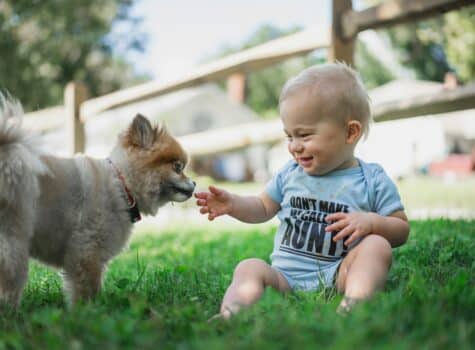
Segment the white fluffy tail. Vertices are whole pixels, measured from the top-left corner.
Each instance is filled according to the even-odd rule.
[[[17,201],[21,201],[25,196],[25,192],[36,197],[39,193],[37,175],[46,172],[46,168],[40,158],[39,153],[33,145],[32,140],[21,127],[23,114],[22,104],[8,96],[6,96],[0,92],[0,207],[2,203],[7,206]]]

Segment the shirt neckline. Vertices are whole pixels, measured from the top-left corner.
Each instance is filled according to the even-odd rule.
[[[311,177],[318,178],[320,178],[330,176],[343,176],[352,175],[356,174],[361,173],[362,169],[361,159],[357,158],[356,159],[358,163],[358,166],[353,167],[339,170],[332,171],[328,173],[321,175],[310,175],[306,174],[301,166],[296,163],[298,167],[300,172],[302,172]]]

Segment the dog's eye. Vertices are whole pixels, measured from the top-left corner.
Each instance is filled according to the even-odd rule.
[[[181,173],[183,169],[183,164],[181,162],[177,161],[173,163],[173,168],[176,173]]]

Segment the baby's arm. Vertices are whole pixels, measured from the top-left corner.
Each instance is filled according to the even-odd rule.
[[[208,214],[208,219],[212,220],[217,217],[223,215],[229,215],[241,221],[249,223],[259,223],[267,221],[274,216],[280,208],[280,205],[274,201],[264,192],[258,196],[241,196],[227,192],[214,186],[209,186],[209,192],[201,192],[194,194],[197,199],[197,205],[201,207],[199,211],[203,214]]]
[[[383,216],[376,213],[368,212],[336,213],[327,215],[326,220],[332,223],[326,227],[326,231],[337,231],[338,233],[334,238],[335,241],[349,237],[344,241],[347,246],[357,239],[365,236],[369,234],[377,234],[387,239],[393,248],[399,246],[406,242],[409,232],[409,227],[408,220],[403,210],[392,213],[387,216]]]

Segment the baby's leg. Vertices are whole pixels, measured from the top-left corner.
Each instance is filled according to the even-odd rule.
[[[392,260],[392,250],[388,241],[384,238],[378,235],[368,235],[355,247],[352,249],[344,259],[340,267],[337,280],[337,287],[339,291],[344,292],[345,296],[339,307],[339,311],[349,311],[355,302],[371,297],[375,292],[384,286]]]
[[[255,303],[262,295],[265,288],[269,286],[281,292],[286,292],[291,290],[287,281],[281,273],[274,269],[262,259],[245,259],[238,264],[234,272],[233,278],[232,282],[228,288],[223,299],[220,310],[220,316],[226,319],[239,311],[243,307],[249,306]]]

